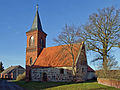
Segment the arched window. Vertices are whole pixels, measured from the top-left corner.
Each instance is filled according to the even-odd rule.
[[[44,42],[42,38],[40,41],[41,48],[44,48]]]
[[[34,36],[31,36],[29,42],[29,46],[34,46],[34,41],[35,43]]]
[[[41,38],[40,45],[41,43],[41,47],[42,49],[42,44],[43,40]]]
[[[44,49],[44,41],[42,39],[42,46]]]
[[[32,64],[32,56],[30,59],[30,64]]]

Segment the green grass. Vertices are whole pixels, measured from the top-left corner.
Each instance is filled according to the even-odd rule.
[[[79,83],[75,83],[61,82],[34,82],[30,81],[32,82],[18,81],[12,81],[14,82],[18,85],[22,87],[26,90],[120,90],[120,89],[117,89],[113,87],[106,86],[99,84],[96,82],[89,82]]]

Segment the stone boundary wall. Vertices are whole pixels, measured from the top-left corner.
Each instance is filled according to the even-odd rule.
[[[118,88],[120,88],[120,81],[115,80],[111,80],[102,78],[97,78],[98,83],[101,84],[113,87]]]

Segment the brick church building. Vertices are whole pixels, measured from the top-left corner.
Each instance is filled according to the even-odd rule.
[[[26,31],[27,40],[26,57],[26,80],[29,81],[29,80],[36,81],[68,81],[68,82],[73,80],[74,77],[76,77],[76,80],[80,81],[84,81],[87,80],[88,67],[86,55],[84,43],[83,42],[75,44],[73,46],[75,50],[73,51],[75,60],[74,62],[75,68],[75,72],[77,72],[77,76],[74,76],[72,72],[72,58],[70,54],[68,54],[68,52],[64,50],[63,52],[62,49],[62,44],[61,46],[57,46],[51,47],[46,48],[46,38],[47,34],[44,31],[42,27],[38,11],[38,8],[37,8],[33,23],[31,28],[27,33]],[[63,45],[66,47],[67,49],[67,45]]]

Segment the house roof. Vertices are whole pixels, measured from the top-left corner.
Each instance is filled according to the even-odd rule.
[[[88,72],[95,72],[92,68],[88,65]]]
[[[15,70],[15,69],[19,67],[24,68],[19,65],[17,66],[11,66],[4,70],[1,74],[6,74],[10,73]]]
[[[59,45],[61,46],[57,46],[45,48],[44,47],[41,53],[35,62],[33,66],[34,67],[71,67],[72,65],[73,60],[71,55],[70,52],[71,48],[70,50],[70,45]],[[74,64],[76,60],[76,59],[78,55],[78,51],[79,53],[81,46],[82,48],[83,42],[81,43],[73,44],[73,47],[74,61],[75,59]]]

